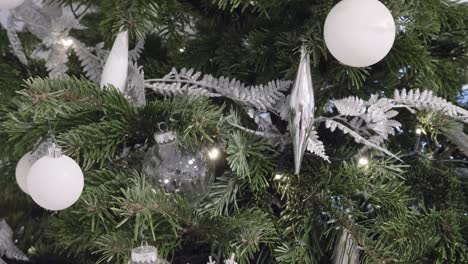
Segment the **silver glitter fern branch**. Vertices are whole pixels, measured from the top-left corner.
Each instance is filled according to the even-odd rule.
[[[342,115],[349,116],[360,116],[366,113],[366,108],[365,104],[363,100],[357,97],[349,97],[347,98],[333,101],[333,104]]]
[[[29,260],[27,256],[22,251],[17,248],[12,239],[13,237],[13,232],[9,225],[7,224],[5,220],[1,220],[0,223],[0,257],[2,257],[3,256],[9,259],[24,261],[28,261]],[[2,263],[2,259],[0,258],[0,263]]]
[[[325,151],[325,147],[323,143],[319,140],[317,132],[313,129],[312,129],[309,135],[308,141],[307,144],[307,151],[308,151],[316,155],[329,162],[329,158]]]
[[[377,95],[373,95],[366,101],[356,97],[349,97],[344,99],[332,101],[332,105],[337,109],[339,115],[326,120],[326,127],[333,131],[338,129],[354,137],[356,142],[365,144],[368,147],[378,149],[388,154],[395,156],[379,146],[388,139],[389,135],[395,135],[395,132],[401,128],[401,122],[391,119],[399,114],[396,109],[405,108],[413,112],[418,111],[438,111],[461,122],[468,123],[468,111],[451,103],[444,99],[433,95],[431,91],[407,90],[395,91],[394,93],[394,98],[381,98]],[[466,151],[466,136],[461,129],[449,132],[445,131],[447,138],[456,144],[462,151]],[[343,124],[344,123],[350,126],[349,127]]]
[[[135,46],[133,49],[134,50],[129,51],[129,61],[133,63],[135,63],[140,57],[143,51],[145,42],[143,41],[145,40],[140,40]]]
[[[403,107],[407,107],[418,110],[433,111],[440,111],[449,116],[459,120],[465,123],[468,123],[468,111],[460,107],[456,106],[444,99],[433,95],[432,91],[426,90],[420,93],[419,89],[407,91],[404,89],[401,91],[395,90],[394,95],[392,102],[396,105],[400,104]]]
[[[397,115],[398,111],[392,110],[393,106],[392,102],[386,98],[380,98],[376,95],[372,95],[368,101],[355,97],[350,97],[339,100],[332,101],[332,105],[335,106],[340,116],[342,116],[340,120],[348,125],[347,129],[355,132],[355,134],[350,133],[350,131],[345,132],[353,136],[358,143],[364,143],[367,148],[376,148],[382,150],[380,146],[384,141],[388,139],[389,135],[394,135],[396,130],[401,127],[401,123],[395,120],[391,119]],[[345,128],[345,126],[333,125],[329,124],[328,128],[338,129]],[[350,120],[346,118],[351,118]]]
[[[213,97],[226,97],[246,106],[253,107],[259,110],[276,110],[275,107],[278,102],[284,99],[283,92],[289,89],[291,81],[272,81],[265,85],[248,86],[235,79],[231,79],[223,77],[216,78],[211,75],[196,72],[192,69],[186,69],[184,68],[179,71],[174,69],[167,75],[160,79],[154,79],[146,80],[146,87],[160,94],[168,96],[181,95],[199,95]]]
[[[398,121],[390,119],[398,115],[398,111],[392,110],[394,106],[391,100],[384,98],[379,99],[377,95],[372,95],[368,102],[356,97],[349,97],[344,99],[332,101],[332,103],[336,108],[341,116],[348,117],[353,117],[349,123],[357,131],[365,132],[369,135],[377,135],[386,140],[389,135],[395,135],[395,129],[399,129],[402,125]]]
[[[399,160],[400,160],[398,157],[386,149],[370,141],[362,136],[357,132],[343,124],[332,119],[327,118],[325,122],[325,126],[331,131],[333,132],[337,129],[341,131],[345,134],[349,134],[350,136],[354,138],[355,142],[358,143],[362,144],[380,151],[386,154]]]
[[[82,43],[75,39],[74,38],[74,43],[73,48],[78,57],[80,61],[84,71],[87,78],[95,82],[100,82],[103,67],[104,59],[100,56],[104,56],[103,52],[98,53],[103,49],[104,43],[99,43],[93,48],[87,47]],[[96,54],[92,53],[95,52]]]

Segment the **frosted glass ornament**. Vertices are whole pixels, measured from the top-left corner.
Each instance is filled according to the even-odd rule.
[[[49,210],[63,210],[73,205],[80,197],[84,187],[84,177],[81,169],[75,161],[66,155],[62,155],[59,149],[51,147],[47,156],[41,158],[33,164],[27,177],[27,187],[30,195],[35,202],[40,206]]]
[[[117,35],[104,67],[102,74],[101,81],[101,87],[108,85],[112,85],[123,93],[124,93],[126,87],[128,70],[128,31],[123,31]]]
[[[160,186],[167,191],[178,193],[184,197],[192,205],[197,204],[209,191],[214,180],[214,171],[208,162],[205,153],[201,152],[194,153],[177,144],[174,133],[169,132],[167,133],[161,133],[155,136],[157,144],[149,149],[145,156],[143,164],[143,173],[150,184],[154,186]]]
[[[384,58],[392,48],[395,38],[396,30],[395,23],[391,13],[382,3],[377,0],[343,0],[333,7],[326,19],[324,27],[324,37],[326,45],[329,50],[334,57],[343,64],[355,67],[364,67],[372,65],[378,62]]]
[[[0,9],[4,9],[8,10],[13,9],[17,7],[23,3],[25,1],[23,0],[0,0]]]

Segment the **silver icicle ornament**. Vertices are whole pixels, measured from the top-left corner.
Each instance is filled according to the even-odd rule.
[[[307,146],[307,142],[313,123],[313,118],[315,105],[312,79],[311,74],[309,53],[303,47],[301,51],[301,58],[297,74],[290,98],[289,115],[289,125],[294,151],[295,173],[299,174],[301,167],[302,159]]]
[[[358,246],[353,238],[349,232],[343,229],[342,233],[336,243],[332,260],[332,264],[355,264],[359,263],[359,250]]]

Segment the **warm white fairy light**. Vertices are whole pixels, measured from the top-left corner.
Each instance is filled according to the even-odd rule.
[[[218,159],[221,153],[219,149],[220,148],[214,147],[210,150],[209,150],[208,154],[210,159],[213,160],[214,160]]]
[[[224,261],[225,264],[238,264],[235,260],[235,255],[236,254],[232,253],[231,257],[227,260]]]
[[[213,260],[212,256],[209,256],[209,262],[206,263],[209,264],[216,264],[216,262],[217,261]]]
[[[421,135],[422,133],[422,129],[421,128],[417,128],[415,132],[417,135]]]
[[[181,53],[185,52],[185,48],[183,47],[181,48],[179,48],[179,52]]]
[[[61,44],[65,47],[67,48],[72,46],[73,44],[73,39],[69,38],[64,38],[62,39],[61,40]]]
[[[283,175],[281,174],[276,174],[274,178],[274,180],[281,180],[283,177]]]
[[[369,161],[367,157],[361,157],[360,159],[359,157],[358,164],[361,166],[367,166],[369,163]]]

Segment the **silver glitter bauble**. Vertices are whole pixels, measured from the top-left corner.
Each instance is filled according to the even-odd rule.
[[[176,141],[176,135],[172,132],[156,134],[155,137],[157,144],[149,149],[145,156],[143,164],[143,172],[148,182],[154,186],[160,185],[165,191],[178,193],[184,197],[189,203],[194,204],[198,203],[209,191],[214,179],[214,171],[208,162],[205,154],[200,151],[196,153],[191,152],[182,146],[178,145]]]

